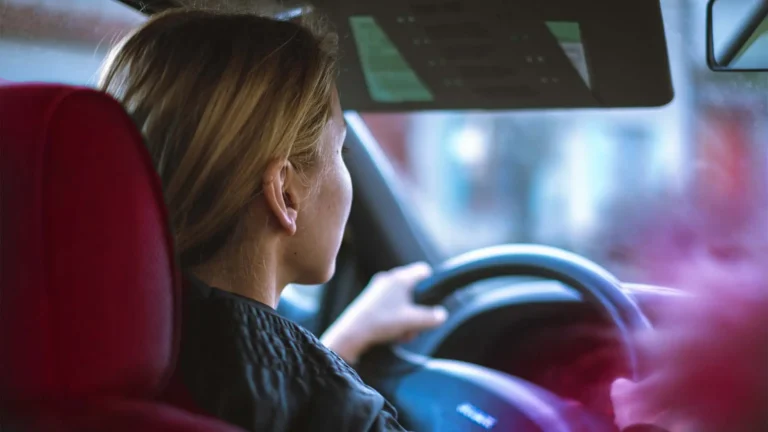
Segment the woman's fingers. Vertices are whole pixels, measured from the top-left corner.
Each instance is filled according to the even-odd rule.
[[[432,275],[432,268],[426,262],[417,262],[412,264],[391,270],[390,273],[395,281],[399,282],[399,287],[411,293],[417,284],[428,277]]]
[[[340,353],[347,360],[356,358],[371,346],[382,343],[398,342],[405,338],[411,338],[420,332],[442,324],[448,318],[447,310],[441,306],[432,307],[416,305],[413,298],[413,290],[416,284],[432,274],[432,269],[427,263],[418,262],[413,264],[397,268],[375,275],[361,295],[355,300],[326,332],[322,338],[326,345]]]
[[[432,328],[442,324],[448,319],[448,312],[446,308],[442,306],[433,306],[431,307],[415,305],[404,313],[403,319],[408,328],[405,333],[417,332]]]

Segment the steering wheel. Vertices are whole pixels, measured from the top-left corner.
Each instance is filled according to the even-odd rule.
[[[519,378],[481,366],[452,360],[436,359],[410,352],[402,346],[390,345],[375,348],[362,358],[358,369],[367,382],[382,393],[398,409],[402,422],[418,432],[467,432],[492,430],[502,432],[537,432],[616,431],[612,421],[565,400],[543,388]],[[633,379],[637,379],[642,375],[632,337],[633,333],[651,328],[651,324],[630,296],[622,290],[618,280],[598,265],[582,257],[559,249],[536,245],[504,245],[470,252],[450,260],[437,268],[431,276],[415,287],[415,302],[426,305],[436,305],[458,290],[476,281],[495,277],[516,275],[542,277],[562,282],[573,288],[615,326]]]

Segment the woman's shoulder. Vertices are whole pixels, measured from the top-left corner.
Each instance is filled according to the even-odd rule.
[[[245,302],[232,304],[233,318],[239,326],[243,345],[241,349],[249,356],[250,363],[302,377],[320,380],[339,375],[358,381],[359,379],[355,371],[338,356],[322,344],[316,336],[309,331],[272,310],[268,310]]]
[[[180,366],[185,385],[201,408],[212,415],[251,430],[281,431],[291,429],[304,419],[313,419],[312,424],[303,425],[297,430],[400,430],[396,420],[396,413],[380,394],[364,384],[355,371],[338,356],[323,345],[312,333],[278,314],[273,309],[236,296],[215,292],[202,296],[195,292],[185,295]],[[356,427],[338,429],[337,422]]]
[[[305,379],[317,376],[318,379],[338,374],[358,379],[355,371],[333,352],[328,349],[310,332],[299,325],[280,315],[272,308],[254,300],[211,287],[202,286],[198,284],[185,292],[184,339],[194,339],[194,345],[206,344],[208,349],[214,349],[221,354],[228,353],[240,357],[239,361],[248,363],[252,367],[262,367],[271,371],[291,374]]]

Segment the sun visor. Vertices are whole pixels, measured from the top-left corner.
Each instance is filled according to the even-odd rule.
[[[627,2],[612,0],[329,0],[316,0],[312,6],[331,19],[340,37],[341,65],[338,85],[344,109],[370,112],[422,110],[644,107],[666,105],[673,96],[662,17],[658,0]]]

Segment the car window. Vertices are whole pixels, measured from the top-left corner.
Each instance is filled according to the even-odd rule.
[[[50,82],[89,86],[96,85],[100,65],[115,42],[147,19],[145,15],[115,0],[0,0],[0,79],[15,82]],[[284,297],[306,310],[318,310],[324,287],[291,285],[284,292]]]
[[[144,15],[119,2],[110,0],[4,0],[0,13],[0,56],[3,60],[0,64],[0,78],[12,81],[29,81],[58,82],[82,85],[94,84],[99,66],[113,42],[146,19]]]
[[[698,237],[686,232],[684,207],[700,193],[715,194],[732,204],[728,209],[765,206],[768,153],[768,73],[712,73],[705,64],[705,0],[662,0],[675,93],[673,102],[661,108],[637,109],[510,111],[502,112],[453,112],[361,115],[399,175],[407,208],[417,209],[411,214],[446,258],[481,247],[513,242],[538,243],[564,248],[591,257],[617,274],[620,279],[650,283],[669,283],[669,275],[650,274],[638,255],[641,244],[659,243],[656,263],[672,248],[692,254],[703,248]],[[726,243],[728,252],[744,247],[743,240],[724,235],[712,243]],[[667,225],[660,239],[644,238],[645,228],[654,224]],[[716,245],[705,247],[713,258],[729,263]],[[741,252],[725,254],[740,258]]]

